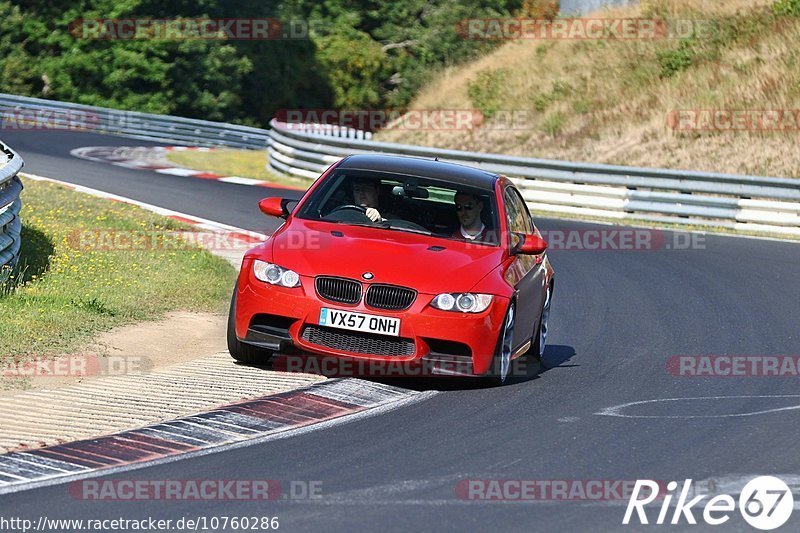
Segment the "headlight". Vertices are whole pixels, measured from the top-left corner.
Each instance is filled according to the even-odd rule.
[[[296,287],[300,285],[299,275],[295,272],[277,265],[265,262],[256,259],[253,264],[253,272],[256,278],[261,281],[280,286],[291,288]]]
[[[491,303],[493,298],[491,295],[470,293],[444,293],[435,297],[431,303],[432,306],[438,309],[448,311],[474,313],[479,313],[487,309]]]

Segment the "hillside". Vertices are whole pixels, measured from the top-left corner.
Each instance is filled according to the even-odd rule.
[[[426,131],[402,130],[380,132],[381,140],[589,162],[783,176],[800,176],[800,152],[797,148],[800,131],[800,77],[797,66],[800,55],[800,0],[727,0],[721,3],[701,0],[669,0],[604,11],[595,16],[711,21],[708,31],[686,38],[618,40],[511,40],[483,58],[443,72],[417,95],[410,109],[476,109],[488,118],[475,130]],[[505,127],[507,111],[522,112],[526,123]]]

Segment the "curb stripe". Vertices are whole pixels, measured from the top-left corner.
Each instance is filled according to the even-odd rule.
[[[19,458],[13,458],[0,465],[0,470],[11,475],[20,476],[24,479],[30,478],[31,474],[37,475],[46,474],[56,472],[68,472],[75,471],[75,469],[67,470],[25,461]]]
[[[218,423],[233,427],[247,429],[257,432],[275,428],[256,418],[225,411],[216,412],[204,413],[190,418]]]
[[[16,476],[11,474],[1,473],[0,474],[0,480],[5,482],[6,484],[17,483],[15,482],[25,481],[25,477]]]
[[[83,470],[83,468],[56,460],[40,457],[29,456],[28,454],[23,452],[24,453],[19,453],[13,458],[10,460],[30,465],[41,470],[53,470],[59,472],[65,472],[69,473]]]
[[[169,453],[177,451],[184,451],[196,448],[195,447],[174,441],[153,437],[140,432],[126,432],[115,436],[119,439],[135,443],[142,443],[157,448],[161,451]]]
[[[223,177],[219,178],[219,181],[243,185],[251,185],[260,186],[264,183],[262,180],[258,180],[251,178],[247,178],[235,176],[229,177]]]
[[[65,456],[71,456],[85,458],[104,464],[111,465],[119,463],[126,463],[125,459],[121,457],[115,457],[112,449],[107,450],[97,445],[96,441],[77,441],[79,442],[65,444],[55,446],[59,451],[63,451]],[[112,442],[103,442],[111,448]]]
[[[72,465],[83,467],[86,469],[92,469],[107,466],[107,464],[96,460],[88,459],[67,453],[64,449],[55,450],[45,448],[29,452],[38,456],[42,456],[55,459]],[[6,454],[3,458],[9,456],[13,457],[13,453],[11,454]],[[0,460],[1,463],[5,461]]]
[[[165,158],[165,152],[189,150],[206,151],[212,151],[212,148],[201,150],[197,147],[186,147],[160,146],[158,147],[84,147],[71,150],[70,154],[75,157],[92,161],[106,163],[134,170],[146,170],[169,175],[219,181],[243,185],[283,189],[297,191],[306,191],[302,188],[283,184],[277,184],[261,180],[236,176],[224,176],[213,172],[196,170],[157,162],[156,161],[169,162]]]
[[[177,168],[170,168],[160,167],[153,169],[151,166],[150,170],[153,170],[158,173],[172,175],[187,177],[194,177],[196,173],[193,170],[176,167]],[[142,167],[140,168],[148,169],[148,167]]]
[[[193,177],[204,179],[210,179],[217,180],[220,178],[225,177],[223,176],[215,173],[207,172],[203,172],[201,173],[197,173],[190,175]]]
[[[224,442],[228,440],[228,436],[222,433],[215,431],[210,428],[204,428],[185,423],[184,419],[178,419],[161,425],[164,427],[168,427],[171,433],[192,438],[199,441],[204,445],[216,444]]]
[[[0,456],[0,494],[32,488],[50,480],[63,481],[84,477],[133,465],[144,466],[150,463],[201,451],[223,447],[315,425],[326,426],[325,422],[366,411],[416,397],[421,399],[427,397],[424,393],[402,389],[388,385],[352,378],[330,380],[299,389],[252,400],[244,401],[204,413],[188,416],[139,429],[98,438],[57,445],[30,451],[13,452]]]
[[[172,431],[170,427],[161,424],[159,425],[136,430],[136,433],[163,439],[185,447],[184,450],[195,450],[200,449],[203,445],[207,445],[208,443],[197,438],[188,437],[177,432]]]
[[[136,435],[118,435],[113,437],[115,441],[129,447],[139,447],[142,449],[148,450],[153,453],[158,453],[160,454],[173,451],[175,449],[163,444],[154,444],[151,442],[144,442],[144,436]],[[147,439],[151,441],[156,439]]]
[[[18,463],[9,463],[11,462],[0,465],[0,474],[10,477],[18,478],[18,479],[22,480],[26,479],[32,475],[30,474],[36,474],[37,472],[19,465]]]
[[[204,418],[197,416],[199,417],[190,417],[186,419],[186,421],[196,426],[207,426],[219,431],[234,435],[248,434],[253,435],[273,428],[263,426],[259,428],[249,427],[227,424],[219,421],[220,417],[208,418]]]

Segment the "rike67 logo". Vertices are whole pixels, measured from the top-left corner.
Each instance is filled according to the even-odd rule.
[[[713,526],[726,524],[737,509],[737,503],[733,496],[726,494],[721,494],[710,497],[706,494],[697,495],[690,499],[690,495],[694,495],[691,479],[686,479],[678,493],[678,484],[675,480],[667,483],[667,494],[659,493],[659,483],[651,480],[637,480],[630,498],[622,523],[626,525],[630,524],[635,512],[638,522],[645,525],[650,523],[645,507],[661,496],[663,497],[655,524],[680,524],[684,520],[689,524],[698,524],[694,512],[700,513],[702,507],[702,518],[705,523]],[[791,515],[794,503],[793,495],[787,484],[780,479],[772,476],[760,476],[749,481],[740,492],[738,499],[738,510],[744,520],[752,527],[761,530],[773,530],[785,524]],[[678,496],[672,511],[670,507],[674,496]],[[706,498],[710,499],[701,504]]]

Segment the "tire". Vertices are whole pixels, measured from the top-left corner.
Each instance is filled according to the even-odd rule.
[[[513,333],[516,316],[516,302],[512,300],[507,311],[499,337],[492,364],[491,369],[486,379],[488,383],[494,386],[501,386],[505,384],[509,375],[512,361],[510,359],[513,340]]]
[[[266,350],[262,350],[250,345],[243,343],[237,339],[235,328],[235,315],[237,290],[235,289],[232,297],[227,326],[227,344],[229,353],[233,359],[239,362],[252,365],[266,364],[272,356],[272,352]]]
[[[549,320],[551,304],[553,293],[553,287],[551,284],[547,290],[546,298],[543,306],[541,315],[532,346],[531,355],[541,361],[546,345],[546,341],[549,330]]]

